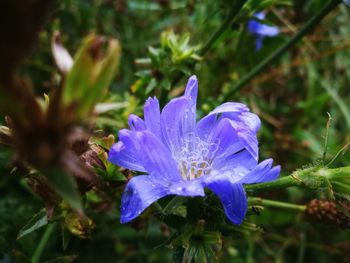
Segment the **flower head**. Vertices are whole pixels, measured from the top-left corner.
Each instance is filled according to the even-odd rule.
[[[234,224],[240,224],[244,219],[247,208],[247,200],[243,184],[264,182],[274,180],[279,174],[280,166],[272,167],[272,159],[266,160],[258,164],[258,143],[256,134],[261,125],[258,116],[250,112],[244,104],[231,102],[225,103],[215,109],[197,123],[196,118],[196,103],[198,88],[197,78],[193,75],[188,81],[184,95],[170,101],[161,112],[157,98],[149,98],[146,102],[144,108],[144,120],[134,115],[130,115],[129,120],[130,130],[124,129],[119,132],[119,141],[111,147],[108,161],[132,170],[143,172],[148,174],[133,177],[128,183],[122,196],[121,213],[121,222],[125,223],[132,220],[142,213],[150,204],[167,195],[194,196],[205,196],[204,187],[208,188],[220,198],[227,216]]]
[[[270,26],[262,23],[257,20],[258,19],[261,20],[265,19],[265,12],[261,12],[255,13],[254,16],[256,19],[252,19],[248,22],[248,29],[256,38],[256,49],[257,51],[261,49],[262,47],[264,37],[273,37],[279,34],[279,28],[276,26]]]

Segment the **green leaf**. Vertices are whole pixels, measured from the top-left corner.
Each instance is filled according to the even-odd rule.
[[[70,175],[64,172],[63,170],[57,168],[55,169],[51,169],[50,171],[46,172],[47,178],[50,184],[57,193],[74,209],[82,212],[82,208],[81,199],[78,191],[77,184],[74,178]]]
[[[67,228],[62,225],[61,228],[62,243],[62,247],[63,251],[67,251],[66,250],[71,239],[72,234],[67,230]]]
[[[17,239],[19,239],[31,233],[44,226],[48,224],[48,221],[45,209],[42,209],[30,219],[28,223],[21,229],[17,237]]]
[[[155,78],[152,78],[148,85],[147,85],[145,93],[147,95],[152,92],[155,87],[157,86],[157,82]]]

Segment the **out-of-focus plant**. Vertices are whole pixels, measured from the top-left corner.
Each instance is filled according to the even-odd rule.
[[[200,61],[201,59],[198,53],[200,46],[193,46],[189,44],[190,40],[190,35],[186,33],[180,36],[171,31],[166,31],[161,34],[160,47],[149,47],[148,50],[149,58],[136,60],[139,65],[144,64],[147,68],[137,73],[138,79],[131,88],[132,92],[136,92],[142,94],[147,95],[155,89],[159,92],[163,90],[165,92],[170,90],[171,86],[171,80],[180,72],[190,76],[192,63],[195,61]]]
[[[113,262],[168,262],[173,254],[173,262],[254,262],[295,262],[297,253],[299,262],[314,259],[337,261],[348,258],[348,232],[334,227],[349,228],[349,155],[345,155],[348,126],[347,92],[348,78],[346,54],[348,46],[347,10],[344,5],[323,20],[342,0],[319,1],[288,0],[184,1],[101,1],[69,0],[57,2],[53,14],[53,24],[41,25],[51,1],[5,1],[7,8],[0,11],[18,9],[14,16],[9,11],[0,27],[0,58],[0,114],[8,116],[0,122],[0,141],[4,147],[0,152],[0,170],[5,176],[0,178],[0,187],[6,191],[6,197],[0,201],[0,239],[0,251],[6,244],[4,259],[8,262],[13,255],[16,262],[88,262],[92,261]],[[130,114],[142,115],[141,102],[150,94],[160,97],[160,104],[181,93],[183,76],[195,73],[200,76],[203,107],[197,110],[197,117],[202,117],[214,107],[234,98],[247,104],[264,122],[259,138],[260,157],[272,156],[283,166],[281,178],[265,183],[245,184],[238,195],[228,199],[230,183],[219,192],[222,183],[205,181],[203,173],[216,173],[218,178],[225,175],[210,168],[216,160],[204,158],[208,149],[200,142],[194,152],[192,140],[185,140],[185,148],[170,155],[145,142],[149,133],[135,129],[143,128],[141,119],[133,116],[130,124],[134,136],[126,137],[123,129],[118,139],[109,134],[125,128]],[[260,11],[269,11],[270,16],[266,24],[278,25],[283,33],[277,38],[267,39],[261,52],[252,52],[254,43],[248,33],[247,24],[254,14]],[[171,180],[164,180],[166,174],[176,169],[171,160],[179,156],[185,188],[197,187],[194,180],[204,180],[195,193],[204,197],[184,197]],[[150,168],[140,171],[118,163],[130,170],[113,165],[108,160],[108,153],[129,150],[124,162],[138,161]],[[91,31],[116,36],[123,44],[122,74],[115,79],[120,53],[118,42],[91,34],[78,45],[82,36]],[[243,203],[245,219],[240,225],[232,225],[219,199],[225,200],[227,210],[235,212]],[[52,48],[59,75],[53,67],[48,47],[52,33],[59,28],[65,35],[61,38],[76,54],[73,59],[63,45],[58,34],[54,34]],[[182,109],[178,104],[168,115],[169,133],[173,135],[175,123],[183,129],[189,122],[176,120]],[[138,187],[137,181],[149,176],[153,165],[161,168],[160,176],[152,177],[151,187]],[[39,28],[43,29],[36,53],[19,66],[35,41]],[[322,140],[325,111],[333,113],[334,125],[327,125],[325,145]],[[119,220],[125,218],[125,211],[131,211],[138,216],[131,223],[120,225]],[[6,164],[10,154],[8,148],[16,151],[14,167]],[[345,145],[331,160],[327,160],[326,150],[337,151],[340,144]],[[214,168],[222,169],[236,165],[238,161],[221,163]],[[323,159],[299,170],[303,164],[319,159],[325,147]],[[146,122],[157,123],[157,119],[144,112]],[[179,194],[165,197],[155,201],[152,195]],[[177,35],[167,28],[172,28],[177,32],[191,32],[191,45],[188,33]],[[217,137],[231,138],[226,128]],[[213,118],[216,122],[227,114],[220,112]],[[27,202],[28,197],[34,191],[41,199],[34,198]],[[243,162],[240,169],[250,169],[249,162]],[[268,74],[255,77],[266,68],[270,70]],[[203,186],[215,189],[218,197]],[[203,133],[208,126],[202,125],[198,130]],[[237,125],[237,132],[242,132],[243,125]],[[306,45],[298,44],[304,36]],[[242,202],[245,191],[250,196]],[[65,255],[52,259],[53,254]],[[327,237],[327,231],[337,234]],[[244,85],[254,77],[250,86]],[[146,59],[134,59],[147,55]],[[323,26],[316,27],[322,20]],[[152,160],[145,161],[151,154]]]
[[[46,205],[46,221],[40,218],[34,222],[35,227],[27,227],[20,236],[29,233],[28,229],[34,230],[48,220],[56,218],[58,214],[62,213],[63,222],[71,232],[84,238],[93,224],[84,214],[80,196],[93,187],[101,187],[101,181],[93,168],[107,169],[99,156],[103,148],[91,148],[89,141],[91,126],[94,122],[95,105],[99,102],[118,69],[120,56],[120,49],[119,42],[115,39],[108,39],[92,34],[86,37],[73,59],[59,41],[59,34],[57,33],[53,36],[52,47],[54,57],[60,73],[49,95],[45,95],[43,99],[37,98],[31,90],[31,82],[13,74],[9,80],[1,82],[1,112],[7,116],[7,127],[1,126],[1,142],[15,149],[18,162],[25,171],[28,184],[34,192],[42,198]]]
[[[263,44],[263,39],[266,37],[273,37],[278,35],[279,33],[279,28],[275,26],[271,26],[264,24],[260,21],[264,19],[266,14],[264,12],[260,12],[253,15],[255,16],[248,22],[248,30],[255,36],[256,40],[256,51],[258,51],[262,48]]]

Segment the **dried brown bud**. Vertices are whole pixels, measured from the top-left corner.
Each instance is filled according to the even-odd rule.
[[[55,192],[49,185],[46,178],[45,177],[38,174],[29,174],[27,177],[27,181],[28,185],[32,190],[34,192],[44,201],[47,215],[48,218],[51,219],[53,215],[54,211],[54,209],[59,200],[58,196]]]
[[[341,207],[350,214],[350,203],[347,201],[342,201],[338,203],[338,206],[336,202],[321,200],[313,199],[307,206],[305,213],[308,219],[313,221],[317,221],[323,223],[333,225],[344,228],[350,228],[350,219],[339,207]]]
[[[106,168],[104,164],[101,160],[98,155],[94,150],[90,149],[89,149],[80,156],[80,158],[84,161],[86,166],[92,169],[95,168],[99,168],[103,170],[107,169]]]

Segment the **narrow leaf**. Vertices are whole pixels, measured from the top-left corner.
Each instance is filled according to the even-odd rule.
[[[48,224],[48,221],[45,209],[42,209],[30,219],[28,223],[21,229],[17,237],[17,239],[19,239],[31,233],[44,226]]]

